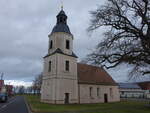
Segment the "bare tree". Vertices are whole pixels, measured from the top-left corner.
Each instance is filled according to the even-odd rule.
[[[100,27],[104,26],[107,30],[104,34],[104,38],[97,46],[95,50],[90,54],[89,54],[87,58],[88,62],[106,67],[107,68],[113,68],[119,65],[124,63],[129,64],[133,66],[133,70],[131,72],[132,75],[136,73],[136,75],[146,75],[150,74],[150,0],[108,0],[108,1],[105,5],[101,6],[96,10],[91,12],[92,17],[91,21],[91,25],[89,26],[88,31],[92,31],[97,29]]]
[[[28,94],[32,94],[33,88],[32,86],[28,86],[27,88],[26,86],[26,93]]]
[[[42,73],[38,75],[38,77],[37,75],[33,81],[33,85],[32,86],[34,93],[35,94],[40,94],[41,87],[42,83]]]
[[[25,87],[23,86],[18,86],[18,93],[20,94],[24,94],[25,92]]]

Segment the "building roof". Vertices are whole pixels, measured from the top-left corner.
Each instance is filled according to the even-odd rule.
[[[63,9],[62,9],[57,16],[58,17],[60,15],[65,15],[66,17],[66,15]]]
[[[78,63],[77,65],[78,73],[78,83],[81,84],[96,84],[100,85],[98,84],[105,85],[117,85],[117,84],[107,72],[102,68],[90,65]]]
[[[119,88],[126,89],[141,89],[139,85],[135,83],[118,83],[119,87]]]
[[[144,90],[150,90],[150,81],[144,81],[146,82],[142,82],[136,83]]]
[[[48,54],[43,58],[45,58],[52,55],[57,53],[69,56],[73,57],[78,58],[74,52],[73,51],[71,55],[67,54],[66,54],[59,48],[57,48],[53,53],[49,54]]]
[[[51,34],[53,33],[60,32],[64,32],[72,35],[70,31],[69,26],[67,24],[67,17],[64,11],[62,9],[57,16],[57,22],[52,31]]]
[[[59,24],[55,25],[55,26],[52,31],[52,33],[59,32],[63,32],[71,34],[70,30],[68,26],[69,25],[63,24]]]
[[[4,80],[0,80],[0,86],[1,88],[4,84]]]

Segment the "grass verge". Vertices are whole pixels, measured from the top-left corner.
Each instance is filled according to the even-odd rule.
[[[27,95],[25,97],[27,100],[28,104],[29,104],[32,111],[38,113],[150,113],[150,107],[146,106],[147,104],[148,106],[148,102],[126,101],[118,102],[114,103],[110,103],[92,104],[84,104],[78,105],[80,104],[70,105],[57,105],[42,103],[40,102],[40,98],[39,96]]]

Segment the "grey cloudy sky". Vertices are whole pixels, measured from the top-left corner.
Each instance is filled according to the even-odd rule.
[[[5,74],[4,78],[10,82],[14,84],[24,84],[29,83],[33,80],[34,76],[42,72],[43,62],[43,56],[47,54],[48,40],[48,34],[50,33],[56,22],[56,16],[60,10],[61,0],[0,0],[0,72],[4,72]],[[98,5],[104,4],[105,0],[63,0],[64,8],[65,11],[68,16],[68,24],[72,33],[74,36],[74,49],[75,53],[79,56],[79,61],[86,56],[86,54],[90,52],[102,37],[103,29],[99,30],[99,33],[95,32],[91,37],[87,34],[86,30],[89,24],[90,16],[89,11],[96,9]],[[121,77],[120,74],[120,68],[118,68],[113,71],[109,71],[112,75],[115,80],[120,81],[126,81],[126,75],[126,70],[121,71]]]

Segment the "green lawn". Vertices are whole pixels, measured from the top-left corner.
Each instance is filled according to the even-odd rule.
[[[65,112],[74,113],[150,113],[150,107],[146,106],[148,105],[148,102],[125,101],[121,102],[111,103],[92,104],[88,104],[74,105],[56,105],[41,103],[40,100],[39,96],[25,96],[33,112],[42,113],[49,113],[60,112],[67,113]]]

